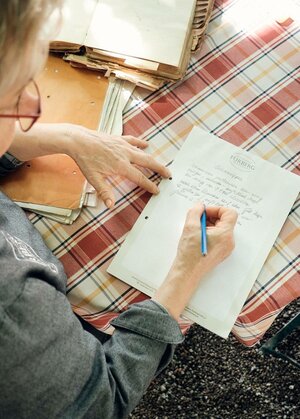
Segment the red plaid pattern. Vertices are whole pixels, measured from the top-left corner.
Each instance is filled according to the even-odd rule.
[[[149,140],[149,152],[164,164],[170,164],[194,124],[242,148],[248,150],[290,171],[299,174],[299,120],[300,100],[299,65],[300,61],[299,26],[292,15],[288,20],[280,24],[270,18],[248,29],[234,23],[242,4],[250,4],[242,0],[223,1],[217,0],[202,49],[193,57],[184,80],[174,85],[166,85],[158,91],[151,93],[137,89],[124,115],[124,133]],[[143,300],[146,296],[107,274],[106,269],[150,197],[130,182],[115,178],[110,180],[114,187],[117,199],[114,210],[108,211],[101,202],[97,208],[86,208],[79,220],[70,226],[61,225],[36,215],[30,215],[31,220],[43,236],[47,244],[62,262],[68,277],[68,296],[76,312],[99,329],[110,333],[110,321],[130,304]],[[240,341],[249,346],[254,344],[260,339],[276,317],[286,305],[300,295],[299,255],[299,201],[298,197],[234,326],[233,332]],[[253,12],[252,23],[261,11],[257,10]],[[190,323],[182,321],[182,330],[186,329]],[[152,179],[158,179],[157,175],[152,175]]]

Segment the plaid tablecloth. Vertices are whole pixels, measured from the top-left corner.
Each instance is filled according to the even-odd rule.
[[[227,1],[217,0],[202,50],[193,57],[185,79],[175,85],[167,85],[158,91],[150,94],[137,88],[124,116],[124,132],[149,141],[149,152],[165,164],[172,161],[193,125],[197,125],[240,147],[299,175],[300,134],[299,129],[300,92],[299,75],[300,54],[299,47],[299,27],[300,9],[298,0],[282,1],[239,0]],[[115,178],[111,180],[117,197],[116,207],[109,212],[102,203],[95,209],[85,209],[80,219],[71,226],[64,226],[35,215],[30,216],[31,220],[42,235],[48,245],[64,265],[68,278],[68,296],[75,311],[96,327],[107,332],[111,331],[110,320],[115,317],[131,303],[143,300],[146,296],[107,274],[106,269],[147,202],[151,196],[130,182]],[[276,317],[286,305],[300,295],[299,255],[300,241],[299,223],[300,215],[298,197],[234,326],[233,333],[245,345],[251,346],[260,339]],[[183,329],[189,325],[184,320],[181,325]],[[159,179],[154,174],[151,179]]]

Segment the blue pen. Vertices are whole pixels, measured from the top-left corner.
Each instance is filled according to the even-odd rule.
[[[206,210],[204,205],[204,210],[200,220],[201,224],[201,251],[203,256],[206,256],[207,254],[207,241],[206,222]]]

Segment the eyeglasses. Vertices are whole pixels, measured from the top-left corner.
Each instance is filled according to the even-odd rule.
[[[0,114],[0,118],[16,118],[18,121],[23,132],[29,131],[41,115],[41,98],[39,89],[35,81],[31,80],[25,87],[22,91],[18,99],[16,110],[16,114]]]

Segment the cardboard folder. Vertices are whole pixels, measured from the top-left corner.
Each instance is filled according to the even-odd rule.
[[[15,201],[26,208],[37,209],[43,213],[71,215],[71,210],[77,210],[81,208],[85,197],[86,180],[74,160],[65,154],[55,154],[34,159],[26,163],[13,173],[0,180],[0,189]],[[96,73],[85,70],[78,70],[71,67],[58,57],[50,56],[44,70],[37,80],[41,92],[43,112],[39,122],[65,122],[82,125],[91,129],[97,129],[108,85],[108,79],[99,77]]]

